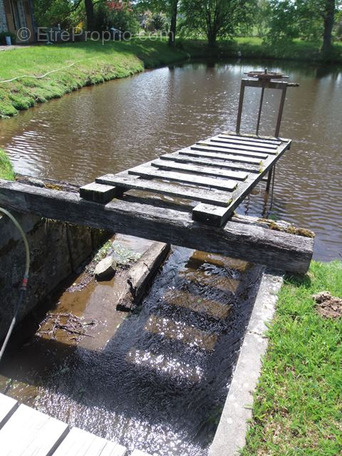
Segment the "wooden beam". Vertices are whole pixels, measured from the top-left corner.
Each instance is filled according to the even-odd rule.
[[[36,214],[43,217],[65,221],[76,224],[105,229],[119,233],[127,234],[228,256],[265,265],[287,271],[303,273],[307,272],[313,253],[313,239],[309,238],[272,230],[254,219],[248,218],[235,217],[223,227],[214,227],[192,220],[191,213],[121,200],[116,200],[104,205],[81,199],[78,194],[42,188],[38,188],[16,182],[0,180],[0,205],[20,212]]]

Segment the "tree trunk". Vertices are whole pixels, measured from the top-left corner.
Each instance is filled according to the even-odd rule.
[[[325,0],[324,17],[324,23],[323,42],[321,50],[323,54],[327,54],[331,50],[332,44],[332,32],[334,23],[335,9],[335,0]]]
[[[176,33],[177,27],[177,22],[178,2],[180,0],[171,0],[171,21],[169,35],[169,40],[168,42],[169,46],[174,46],[175,44]]]
[[[85,7],[87,19],[87,28],[89,31],[93,31],[94,29],[95,21],[94,14],[94,10],[93,1],[91,0],[85,0]]]

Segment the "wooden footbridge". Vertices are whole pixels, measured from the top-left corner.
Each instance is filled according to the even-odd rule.
[[[17,182],[0,181],[0,205],[18,211],[33,213],[45,217],[160,241],[238,258],[284,270],[304,273],[308,269],[313,250],[313,238],[305,236],[308,232],[294,230],[292,226],[283,228],[274,222],[234,215],[234,210],[251,191],[266,175],[270,176],[275,164],[290,147],[291,140],[279,138],[281,115],[288,83],[282,80],[280,76],[265,72],[251,75],[254,79],[243,79],[236,132],[220,134],[198,142],[190,146],[122,172],[98,177],[95,181],[81,188],[79,194],[45,187],[37,187]],[[241,134],[240,128],[244,89],[249,86],[262,88],[257,124],[258,134],[264,90],[268,88],[283,90],[276,127],[276,135],[272,137]]]

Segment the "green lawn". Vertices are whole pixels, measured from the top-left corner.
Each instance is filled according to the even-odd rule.
[[[327,290],[334,296],[342,298],[342,262],[335,261],[330,263],[313,262],[308,275],[303,278],[288,277],[280,292],[276,316],[269,330],[270,345],[264,361],[261,378],[257,390],[251,426],[247,439],[247,444],[242,452],[242,456],[336,456],[342,453],[342,318],[334,319],[323,318],[317,313],[312,294]]]
[[[64,94],[84,86],[95,84],[112,79],[125,77],[141,71],[145,68],[155,67],[187,59],[187,54],[181,49],[170,49],[164,41],[154,41],[150,40],[142,41],[132,40],[128,42],[110,42],[103,45],[99,42],[67,43],[56,45],[37,46],[0,52],[0,116],[12,115],[21,109],[26,109],[38,102],[43,102],[53,98],[60,97]],[[3,82],[13,78],[20,78],[9,82]],[[44,78],[39,77],[49,72]]]

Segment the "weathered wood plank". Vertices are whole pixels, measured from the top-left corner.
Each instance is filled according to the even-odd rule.
[[[185,155],[197,157],[203,157],[217,159],[226,160],[250,164],[260,165],[262,161],[260,158],[246,157],[241,155],[227,154],[212,151],[208,148],[199,149],[193,150],[195,149],[186,148],[177,152],[181,155]]]
[[[117,443],[108,441],[78,428],[73,428],[53,454],[53,456],[125,456],[127,452],[126,448]]]
[[[232,162],[225,159],[218,159],[216,160],[212,158],[210,159],[199,157],[193,156],[181,155],[177,152],[172,154],[165,154],[160,156],[160,160],[174,161],[178,163],[190,164],[199,165],[203,165],[207,167],[217,167],[225,169],[230,170],[240,171],[249,173],[250,172],[259,172],[260,167],[259,165],[244,163]]]
[[[233,217],[224,227],[212,227],[192,220],[190,213],[143,204],[129,202],[122,200],[115,200],[104,206],[99,204],[81,199],[78,194],[33,187],[29,185],[0,180],[0,204],[4,207],[21,212],[36,214],[43,217],[109,230],[113,232],[122,233],[224,255],[265,265],[287,271],[306,273],[308,269],[313,251],[313,239],[286,233],[274,231],[250,218]]]
[[[2,428],[5,423],[15,411],[16,410],[18,406],[18,402],[12,398],[9,397],[2,394],[0,394],[0,429]]]
[[[134,168],[128,170],[128,174],[139,176],[145,178],[163,179],[171,181],[204,187],[209,187],[215,189],[226,191],[232,191],[236,189],[238,183],[234,180],[229,179],[225,180],[199,176],[195,176],[191,174],[183,173],[178,173],[171,171],[167,171],[157,170],[149,165],[141,165]]]
[[[138,304],[141,300],[147,287],[163,262],[170,250],[170,244],[167,244],[159,242],[154,242],[141,257],[121,278],[119,297],[118,295],[116,309],[120,311],[127,311],[132,310],[133,306]]]
[[[20,405],[19,407],[3,427],[0,431],[0,442],[1,456],[47,456],[52,454],[59,444],[64,438],[68,431],[68,425],[24,405]]]
[[[161,194],[174,196],[180,198],[190,199],[196,201],[206,202],[219,205],[226,206],[230,204],[231,200],[230,194],[217,190],[209,192],[207,190],[190,187],[181,186],[176,184],[170,184],[134,178],[127,173],[121,173],[116,175],[110,174],[95,179],[98,183],[111,184],[124,187],[128,189],[136,189],[146,191],[150,191]]]
[[[234,148],[232,147],[228,147],[219,143],[216,143],[209,141],[205,142],[200,142],[190,147],[192,150],[196,150],[205,151],[209,150],[214,152],[230,154],[238,156],[247,157],[252,157],[262,159],[266,159],[268,154],[259,152],[254,152],[250,150]]]
[[[276,150],[278,146],[282,143],[281,142],[275,143],[271,143],[260,140],[261,141],[251,140],[252,139],[245,140],[245,138],[241,137],[235,137],[219,134],[216,138],[220,140],[223,139],[229,141],[230,144],[237,144],[247,146],[251,146],[259,148],[274,150]]]
[[[277,150],[278,146],[274,148],[269,148],[267,147],[242,144],[233,142],[229,139],[225,139],[218,136],[204,142],[206,144],[212,144],[218,147],[223,147],[231,149],[238,150],[242,152],[253,152],[263,154],[277,154]]]
[[[228,133],[223,133],[219,135],[221,136],[235,139],[237,138],[245,140],[243,141],[259,142],[263,144],[272,144],[279,145],[283,143],[281,142],[285,142],[289,141],[289,139],[285,139],[266,136],[261,136],[259,135],[257,136],[253,134],[238,134],[234,132],[226,132]]]
[[[113,199],[117,194],[117,189],[112,186],[100,184],[94,182],[84,186],[80,188],[80,196],[85,199],[96,202],[105,204]]]
[[[277,156],[270,155],[263,163],[261,172],[257,175],[250,175],[245,181],[240,183],[236,190],[232,195],[232,202],[228,207],[222,210],[216,206],[205,204],[198,204],[193,210],[193,219],[202,222],[220,226],[224,225],[234,211],[246,196],[259,182],[275,164],[287,149],[288,144],[285,144],[281,147],[279,147],[279,152]]]
[[[246,172],[236,171],[230,171],[224,170],[219,167],[212,167],[178,163],[175,161],[167,161],[158,159],[160,160],[154,160],[151,165],[160,169],[168,170],[185,171],[190,173],[207,175],[211,176],[220,177],[238,180],[245,180],[248,175]]]

